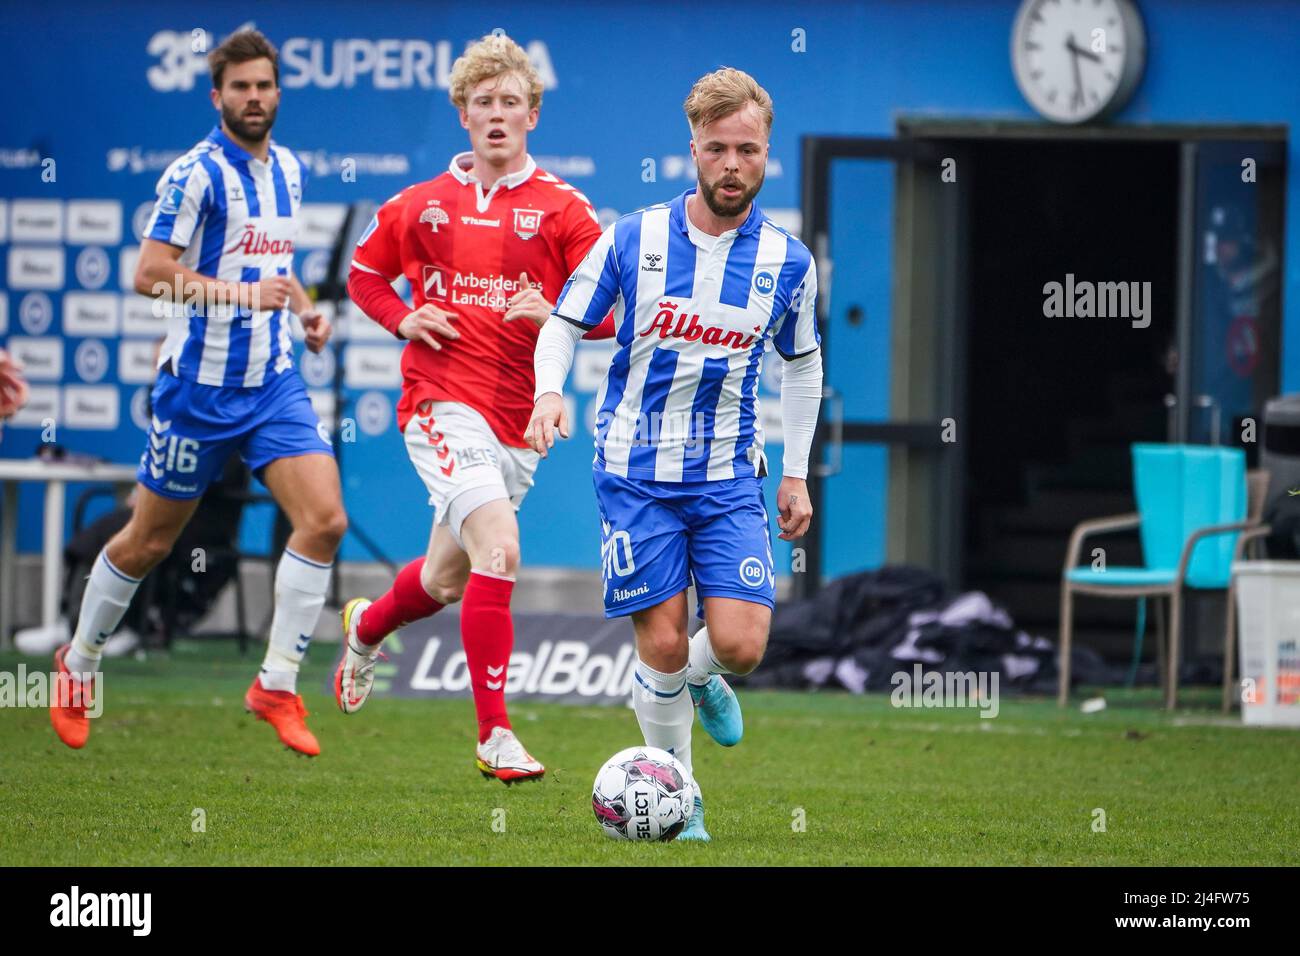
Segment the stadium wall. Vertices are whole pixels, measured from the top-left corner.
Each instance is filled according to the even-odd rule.
[[[710,10],[692,4],[498,3],[492,9],[373,0],[362,8],[340,2],[203,5],[184,12],[142,3],[71,2],[9,7],[0,46],[10,98],[0,129],[0,341],[26,338],[45,366],[32,374],[37,400],[29,413],[4,429],[0,456],[27,457],[40,440],[39,411],[59,407],[59,443],[119,462],[136,461],[142,448],[141,405],[156,324],[130,286],[135,249],[158,175],[170,159],[203,137],[214,122],[202,49],[245,23],[255,24],[281,48],[283,99],[274,137],[305,155],[312,171],[298,265],[309,286],[322,278],[330,231],[348,202],[381,201],[411,182],[437,175],[467,142],[445,95],[450,63],[470,39],[501,28],[527,46],[547,82],[541,121],[530,150],[543,165],[585,191],[605,219],[675,195],[693,181],[681,102],[693,78],[724,63],[752,71],[776,99],[771,168],[761,201],[781,222],[798,227],[799,140],[803,134],[892,135],[898,116],[1034,120],[1013,81],[1008,52],[1014,2],[761,3]],[[1146,74],[1116,123],[1295,123],[1300,120],[1300,88],[1291,79],[1300,45],[1300,8],[1290,3],[1141,2],[1150,47]],[[345,498],[352,520],[397,560],[423,552],[428,527],[425,494],[407,462],[391,416],[398,392],[397,345],[381,330],[343,315],[337,319],[349,342],[344,394],[359,428],[344,452]],[[589,433],[572,438],[544,465],[521,518],[526,564],[590,569],[598,565],[598,529],[589,481]],[[1287,190],[1283,387],[1300,389],[1300,189]],[[579,359],[570,388],[580,420],[588,421],[606,347],[591,344]],[[21,493],[20,550],[39,549],[41,488],[27,485]],[[866,518],[866,543],[858,554],[827,567],[832,574],[880,562],[883,514]],[[308,362],[303,372],[328,412],[329,359]],[[246,545],[264,546],[269,518],[264,509],[245,522]],[[888,380],[888,350],[861,357],[862,376]],[[889,262],[889,236],[866,246],[866,261]],[[765,376],[769,413],[775,412],[775,379]],[[343,559],[369,556],[349,537]],[[777,568],[787,566],[788,547],[778,541]],[[781,447],[770,445],[778,474]],[[1289,170],[1300,168],[1290,143]]]

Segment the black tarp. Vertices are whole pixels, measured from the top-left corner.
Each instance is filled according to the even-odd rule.
[[[998,672],[1001,689],[1054,694],[1057,678],[1055,645],[1041,636],[1032,636],[1017,628],[1006,612],[979,592],[949,593],[941,579],[925,570],[906,566],[889,566],[836,579],[811,599],[781,602],[774,613],[767,652],[757,672],[739,681],[750,687],[782,687],[795,688],[838,687],[857,692],[890,690],[893,675],[920,663],[924,670]],[[1108,665],[1094,651],[1077,647],[1072,655],[1074,682],[1091,684],[1118,683],[1124,679],[1125,668]]]

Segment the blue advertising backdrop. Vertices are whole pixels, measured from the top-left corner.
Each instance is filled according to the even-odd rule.
[[[41,439],[41,419],[56,418],[60,444],[121,462],[137,461],[143,447],[142,406],[160,323],[130,287],[136,249],[158,175],[170,160],[205,135],[214,122],[204,51],[240,25],[254,24],[281,47],[283,99],[274,137],[304,155],[311,167],[296,265],[309,287],[322,279],[332,233],[349,202],[381,201],[409,183],[437,175],[468,142],[445,95],[451,63],[471,39],[500,28],[525,45],[545,80],[545,102],[529,148],[540,164],[579,186],[606,219],[679,193],[694,180],[681,102],[695,76],[725,64],[749,70],[772,92],[776,106],[769,175],[760,202],[783,224],[798,229],[798,140],[807,133],[890,136],[899,114],[1032,119],[1008,68],[1013,2],[750,4],[723,13],[688,4],[498,3],[488,8],[373,0],[362,8],[343,2],[207,4],[182,12],[147,4],[68,1],[57,8],[31,4],[7,9],[0,55],[9,101],[0,124],[0,250],[6,261],[0,298],[0,340],[28,360],[34,402],[4,432],[0,456],[28,457]],[[1147,75],[1117,122],[1300,122],[1300,86],[1287,82],[1300,48],[1300,17],[1290,4],[1143,2],[1150,52]],[[344,447],[345,499],[351,519],[398,561],[423,552],[428,528],[426,497],[404,454],[393,420],[400,346],[378,327],[345,311],[335,319],[345,344],[345,414],[356,421],[355,440]],[[590,430],[567,441],[543,467],[521,518],[526,564],[596,568],[598,530],[590,483]],[[884,556],[884,456],[866,454],[855,465],[862,494],[853,510],[860,537],[826,563],[831,574],[878,565]],[[853,381],[835,381],[864,418],[888,416],[888,324],[876,331],[881,348],[853,358]],[[855,260],[835,267],[887,290],[891,240],[888,210],[871,209]],[[1295,351],[1300,210],[1295,188],[1288,190],[1284,341]],[[588,342],[569,383],[578,418],[587,423],[608,346]],[[332,355],[301,365],[325,419],[329,420]],[[20,548],[39,548],[39,487],[23,487]],[[244,525],[245,545],[265,547],[269,515],[253,513]],[[345,560],[369,557],[351,536],[342,549]],[[1300,388],[1296,360],[1287,360],[1283,385]],[[779,427],[770,435],[773,464],[779,476]],[[789,548],[777,541],[777,570],[789,566]],[[768,368],[763,393],[774,400],[776,381]]]

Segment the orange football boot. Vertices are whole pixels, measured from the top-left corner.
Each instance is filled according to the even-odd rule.
[[[60,647],[55,653],[54,661],[58,675],[49,705],[51,722],[61,741],[70,748],[79,749],[85,745],[90,732],[90,721],[86,714],[87,705],[93,706],[94,681],[84,682],[72,675],[65,663],[65,656],[71,644]]]
[[[308,756],[320,755],[320,747],[316,738],[304,723],[308,713],[300,696],[286,691],[269,691],[263,688],[259,677],[254,680],[245,698],[245,708],[259,719],[268,722],[276,731],[282,743],[287,747]]]

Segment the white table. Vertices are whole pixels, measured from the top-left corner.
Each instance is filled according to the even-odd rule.
[[[44,509],[42,561],[41,622],[43,626],[53,625],[59,617],[59,600],[62,583],[62,561],[66,488],[68,482],[95,482],[119,485],[134,485],[138,468],[133,465],[50,462],[32,459],[0,459],[0,481],[3,485],[3,503],[0,520],[4,524],[0,541],[0,649],[10,647],[16,580],[18,502],[18,482],[40,482],[46,485]]]

